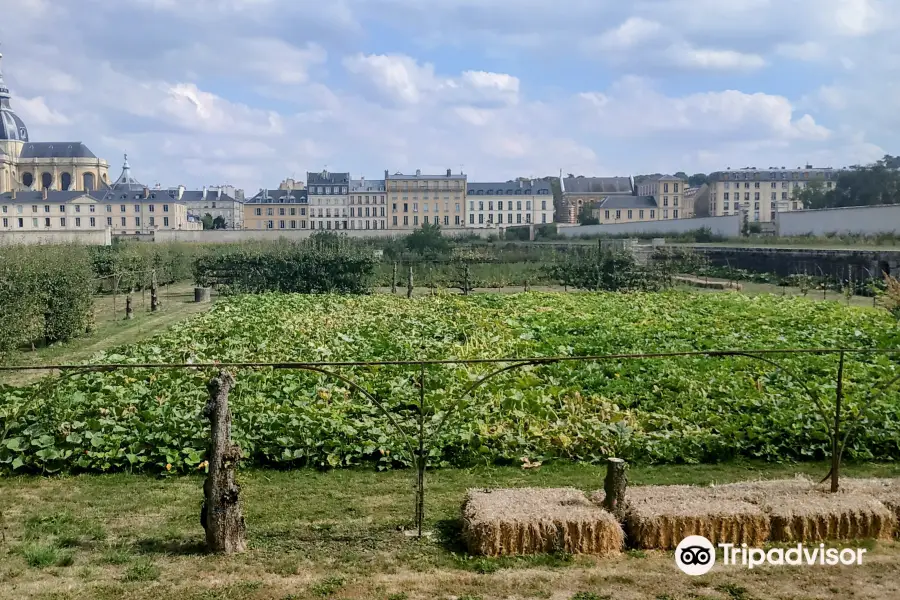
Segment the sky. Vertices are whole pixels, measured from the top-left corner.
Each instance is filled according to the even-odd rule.
[[[135,177],[146,185],[236,185],[249,193],[326,168],[372,179],[394,172],[465,172],[472,182],[569,173],[602,176],[711,171],[752,166],[841,166],[866,163],[900,151],[900,35],[900,2],[893,0],[357,0],[0,0],[0,50],[4,77],[13,94],[12,107],[28,125],[31,141],[80,141],[110,163],[111,176],[117,176],[126,151]]]

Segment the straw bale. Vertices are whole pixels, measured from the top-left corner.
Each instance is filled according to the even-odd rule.
[[[840,489],[842,493],[863,494],[873,497],[894,513],[896,522],[895,535],[900,535],[900,479],[874,478],[861,479],[843,478],[840,481]],[[828,486],[827,482],[823,486]]]
[[[766,498],[774,495],[793,494],[811,491],[815,489],[815,483],[804,475],[799,475],[791,479],[759,480],[744,481],[736,483],[711,486],[718,496],[742,500],[757,504]]]
[[[775,494],[761,500],[759,505],[770,517],[771,541],[782,542],[812,542],[830,540],[846,540],[870,538],[890,539],[895,531],[897,518],[893,512],[872,496],[858,492],[831,493],[822,489],[790,493]]]
[[[725,543],[760,545],[769,537],[769,521],[765,514],[756,506],[748,502],[716,495],[715,488],[677,485],[673,486],[644,486],[629,488],[626,494],[628,506],[625,518],[625,530],[630,545],[647,549],[675,549],[681,540],[690,535],[702,535],[714,544]],[[602,503],[603,491],[591,495],[591,501]]]
[[[517,489],[469,490],[463,505],[463,538],[472,554],[492,556],[529,554],[559,551],[571,553],[610,555],[620,552],[624,541],[623,529],[611,514],[588,501],[583,492],[570,488],[545,489],[523,488]]]

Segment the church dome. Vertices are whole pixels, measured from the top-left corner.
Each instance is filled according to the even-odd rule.
[[[0,65],[0,141],[10,140],[26,142],[29,140],[27,128],[21,118],[14,112],[10,106],[10,92],[3,79],[2,70],[2,65]],[[0,54],[0,63],[2,63],[2,54]]]

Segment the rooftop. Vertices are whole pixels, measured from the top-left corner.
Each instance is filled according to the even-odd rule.
[[[377,180],[359,179],[357,180],[351,180],[349,188],[350,192],[385,192],[385,180]]]
[[[97,159],[96,155],[81,142],[28,142],[22,148],[20,158],[24,159],[67,158],[82,158]]]
[[[350,175],[348,172],[338,173],[334,173],[324,170],[320,172],[307,172],[307,186],[314,185],[348,185],[350,180]]]
[[[467,194],[472,195],[548,195],[552,194],[551,186],[549,181],[540,180],[524,181],[492,182],[485,183],[479,182],[468,182],[467,187]]]
[[[282,204],[293,203],[308,204],[308,190],[292,190],[270,189],[264,189],[249,199],[244,202],[248,204]]]
[[[562,189],[564,193],[574,193],[578,194],[595,193],[601,194],[608,193],[630,193],[633,191],[631,177],[617,177],[585,177],[565,178],[561,180]]]
[[[637,196],[618,195],[604,197],[596,208],[603,209],[628,209],[657,208],[657,202],[653,196]]]

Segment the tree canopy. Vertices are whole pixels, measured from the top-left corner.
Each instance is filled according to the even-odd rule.
[[[900,204],[900,171],[891,164],[900,166],[900,158],[887,155],[882,159],[870,165],[862,166],[856,165],[840,172],[833,188],[827,189],[823,181],[819,180],[811,181],[802,189],[794,189],[791,199],[802,203],[803,208],[824,208],[862,206],[885,204]]]

